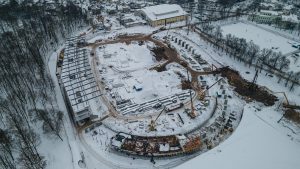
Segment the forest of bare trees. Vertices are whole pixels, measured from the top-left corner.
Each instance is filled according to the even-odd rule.
[[[73,32],[81,28],[87,24],[86,14],[78,7],[69,2],[62,5],[58,3],[44,4],[34,3],[31,1],[25,1],[19,5],[15,0],[11,0],[10,3],[0,7],[0,90],[0,168],[7,169],[23,168],[30,169],[38,169],[45,168],[47,161],[39,151],[40,137],[51,137],[51,139],[57,139],[64,140],[61,133],[62,127],[63,114],[58,108],[55,93],[55,88],[49,72],[47,63],[49,54],[53,52],[63,41],[67,37]]]

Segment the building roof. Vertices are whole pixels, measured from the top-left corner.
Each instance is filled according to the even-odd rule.
[[[178,16],[187,15],[187,14],[179,5],[175,4],[163,4],[159,5],[146,7],[141,9],[141,11],[143,11],[149,19],[153,21],[158,20],[175,17]]]
[[[169,151],[170,147],[171,146],[167,143],[163,143],[165,144],[159,144],[159,151],[161,152],[165,152]]]
[[[278,16],[279,14],[280,13],[276,11],[266,10],[261,10],[260,13],[263,14],[272,14],[270,15]]]
[[[283,15],[282,18],[283,21],[288,21],[297,23],[298,22],[299,22],[297,15]]]
[[[94,99],[100,96],[100,92],[97,88],[95,80],[89,63],[87,50],[83,48],[78,48],[77,43],[86,41],[81,37],[77,36],[67,39],[66,45],[61,72],[61,81],[64,88],[66,92],[67,97],[70,103],[75,116],[75,120],[77,121],[81,120],[90,116],[90,112],[89,111],[90,107],[90,103],[92,103]]]
[[[144,87],[142,85],[137,83],[136,85],[135,83],[133,87],[137,90],[140,90]]]
[[[271,3],[267,3],[263,2],[259,4],[262,6],[268,6],[275,7],[275,5]]]

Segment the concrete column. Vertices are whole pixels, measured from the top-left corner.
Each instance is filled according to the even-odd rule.
[[[186,44],[185,47],[185,49],[188,49],[188,46],[190,45]]]

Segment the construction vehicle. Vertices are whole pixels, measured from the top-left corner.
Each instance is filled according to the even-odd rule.
[[[189,91],[190,95],[191,107],[191,111],[189,111],[187,110],[186,112],[192,119],[196,117],[195,108],[194,108],[192,96],[191,89]]]
[[[273,93],[278,93],[283,94],[284,98],[285,98],[285,102],[282,103],[282,105],[284,108],[293,109],[299,109],[300,111],[300,106],[298,105],[293,105],[289,103],[291,102],[289,102],[285,92],[275,92]]]
[[[64,55],[65,49],[63,49],[59,54],[57,62],[57,67],[61,67],[63,63]]]
[[[157,120],[164,111],[165,113],[166,107],[164,106],[162,110],[155,119],[156,120],[151,119],[151,121],[149,125],[149,130],[151,131],[155,131],[156,129],[156,122]]]
[[[210,86],[208,87],[199,94],[199,98],[200,100],[204,100],[205,96],[205,92],[209,90],[209,89],[215,85],[224,78],[220,78],[220,79]]]
[[[193,104],[192,93],[191,89],[189,89],[189,92],[191,104],[191,111],[186,110],[186,112],[191,118],[195,118],[196,116],[195,109]],[[189,76],[188,65],[186,62],[185,62],[181,61],[181,65],[186,68],[187,74],[187,81],[190,85],[191,83]]]

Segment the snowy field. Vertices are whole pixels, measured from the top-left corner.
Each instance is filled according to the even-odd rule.
[[[146,45],[141,45],[143,46],[138,45],[136,41],[129,45],[128,45],[124,43],[119,43],[106,45],[101,48],[99,48],[98,52],[101,56],[100,57],[101,64],[109,66],[114,66],[112,67],[116,69],[116,71],[134,71],[140,69],[144,69],[155,63],[155,59],[152,55],[150,51],[147,47],[152,47],[154,44],[150,42],[147,42]]]
[[[279,35],[249,24],[238,22],[239,23],[235,23],[222,26],[221,27],[223,31],[223,35],[231,34],[235,36],[241,38],[245,38],[249,43],[249,41],[253,41],[256,45],[260,46],[261,51],[264,48],[271,49],[276,52],[280,52],[285,55],[287,56],[287,57],[290,61],[289,70],[293,71],[295,72],[300,71],[300,61],[290,52],[294,52],[298,50],[291,45],[295,44],[299,44],[298,42],[291,40]],[[299,49],[298,51],[298,55],[300,53]]]
[[[231,34],[235,36],[241,38],[245,38],[249,43],[249,41],[253,41],[253,43],[259,45],[261,49],[265,48],[272,49],[277,52],[281,52],[284,54],[291,52],[296,50],[296,49],[292,47],[292,44],[297,42],[290,40],[278,35],[276,35],[260,28],[247,24],[239,22],[240,23],[225,25],[220,28],[224,31],[223,32],[224,36],[228,34]]]

